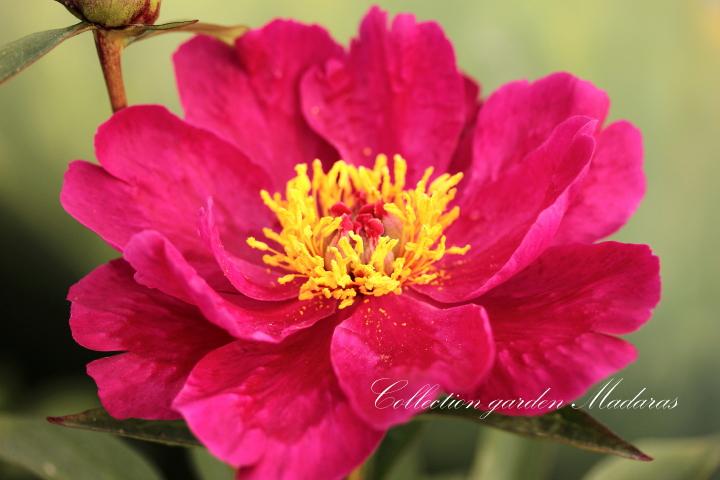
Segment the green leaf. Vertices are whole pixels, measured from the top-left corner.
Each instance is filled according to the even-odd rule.
[[[240,36],[248,30],[248,27],[241,25],[231,25],[227,26],[200,22],[197,20],[192,20],[156,25],[137,25],[126,28],[129,34],[127,42],[128,45],[157,35],[174,32],[181,32],[197,34],[202,34],[212,36],[228,44],[233,45],[236,38]]]
[[[413,421],[394,428],[388,432],[374,455],[368,463],[368,473],[367,478],[375,480],[391,479],[390,473],[397,461],[401,459],[406,450],[416,441],[420,432],[422,431],[423,423],[418,421]]]
[[[157,469],[123,441],[110,436],[101,436],[86,432],[74,431],[57,428],[38,418],[18,417],[0,414],[0,460],[26,469],[43,479],[62,480],[124,480],[129,479],[158,480],[162,478]]]
[[[620,480],[705,480],[710,479],[712,475],[720,470],[720,436],[715,436],[695,438],[647,439],[638,441],[638,445],[653,454],[655,460],[650,463],[641,463],[633,462],[622,459],[608,458],[599,462],[589,471],[583,480],[603,480],[607,479]]]
[[[58,417],[48,417],[49,422],[67,427],[110,433],[116,435],[174,446],[202,446],[183,421],[152,421],[136,419],[117,420],[112,417],[102,408],[97,408],[77,414]]]
[[[0,47],[0,84],[8,80],[38,60],[62,42],[78,34],[94,29],[93,25],[85,23],[80,23],[69,27],[34,33],[6,45]]]
[[[236,39],[247,31],[248,27],[244,25],[221,25],[199,22],[182,29],[183,31],[198,34],[202,34],[212,36],[230,45],[233,45]]]
[[[131,25],[122,30],[126,35],[126,45],[158,35],[177,30],[181,30],[191,25],[196,24],[199,20],[187,20],[155,25]]]
[[[484,412],[472,409],[464,408],[457,410],[441,409],[433,410],[425,414],[426,417],[439,416],[459,418],[473,421],[479,424],[526,436],[547,439],[566,444],[582,449],[615,455],[636,460],[648,461],[652,459],[637,448],[618,436],[583,410],[577,409],[570,406],[540,416],[507,416],[493,413],[482,418]]]
[[[192,448],[190,451],[193,467],[200,480],[232,480],[234,477],[234,472],[232,468],[211,455],[205,448]]]

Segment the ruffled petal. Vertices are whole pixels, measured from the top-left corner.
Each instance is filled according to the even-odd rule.
[[[371,9],[361,24],[359,36],[352,44],[346,59],[329,61],[325,67],[310,70],[302,82],[302,99],[305,115],[312,127],[334,145],[346,161],[361,165],[371,165],[378,153],[401,154],[408,160],[410,180],[417,179],[427,167],[433,166],[439,172],[445,172],[456,146],[465,121],[466,101],[463,76],[457,69],[452,46],[437,23],[431,22],[417,23],[413,16],[405,14],[396,16],[389,30],[386,13],[376,7]]]
[[[608,242],[594,245],[554,246],[524,271],[478,300],[488,311],[498,351],[495,364],[485,383],[479,388],[476,397],[486,405],[492,400],[537,399],[546,389],[550,389],[545,398],[569,402],[579,397],[593,384],[623,368],[636,358],[634,346],[612,335],[629,333],[639,328],[649,317],[660,296],[659,262],[647,246]],[[541,414],[549,409],[544,407],[531,410],[500,407],[499,412],[522,415]]]
[[[407,295],[386,295],[361,301],[352,314],[336,328],[332,343],[332,361],[342,387],[357,412],[370,424],[378,428],[385,429],[408,420],[412,416],[421,412],[442,392],[469,392],[482,382],[494,359],[494,343],[485,311],[475,304],[441,309]],[[400,407],[394,405],[394,400],[408,400],[428,386],[436,387],[422,398],[416,396],[412,404]]]
[[[487,99],[479,113],[473,141],[473,163],[466,178],[478,183],[491,182],[501,177],[541,144],[560,123],[573,115],[581,115],[596,119],[600,126],[608,114],[609,102],[606,93],[587,82],[566,73],[557,73],[531,83],[520,81],[505,85]],[[609,235],[621,227],[634,212],[645,191],[645,182],[642,170],[642,140],[639,130],[623,120],[596,132],[597,148],[586,179],[575,187],[576,192],[557,236],[556,243],[591,242]]]
[[[629,122],[619,121],[612,124],[600,132],[597,138],[597,147],[587,176],[578,186],[577,191],[559,229],[555,244],[577,242],[590,243],[608,236],[623,226],[636,210],[645,192],[645,177],[643,171],[643,154],[642,137],[640,131]]]
[[[88,373],[96,382],[99,388],[99,396],[105,408],[116,418],[172,419],[180,417],[171,404],[196,362],[208,352],[233,340],[230,336],[206,321],[197,309],[162,293],[140,285],[133,280],[133,270],[126,262],[119,260],[99,267],[71,288],[67,298],[72,302],[70,324],[74,339],[81,345],[90,349],[108,352],[121,351],[125,353],[97,360],[88,365]]]
[[[559,124],[573,116],[585,116],[598,120],[598,127],[605,119],[609,106],[609,100],[606,93],[595,87],[589,82],[581,80],[567,73],[555,73],[534,82],[518,81],[506,84],[488,97],[479,113],[473,142],[474,156],[472,175],[475,181],[484,182],[497,180],[505,171],[521,161],[544,142]]]
[[[371,428],[356,415],[338,385],[330,364],[329,347],[333,322],[324,322],[277,345],[258,345],[239,341],[215,351],[203,359],[194,370],[174,405],[183,415],[192,430],[214,455],[240,469],[237,476],[241,479],[339,479],[344,477],[370,454],[382,437],[382,432]]]
[[[136,271],[135,278],[138,283],[156,289],[197,307],[209,321],[222,328],[235,337],[241,339],[276,342],[299,330],[303,329],[332,314],[336,307],[336,302],[320,299],[303,301],[293,300],[282,302],[265,302],[253,300],[245,296],[232,293],[219,293],[208,285],[170,242],[159,233],[152,231],[146,231],[134,236],[125,248],[124,257]]]
[[[574,186],[585,176],[593,153],[595,121],[585,117],[572,117],[556,128],[548,140],[523,161],[496,181],[489,184],[472,183],[462,200],[459,218],[447,232],[448,244],[461,246],[467,244],[472,246],[465,256],[447,255],[438,265],[442,275],[433,285],[419,285],[412,287],[439,301],[451,303],[471,300],[503,282],[532,262],[551,244],[568,206],[570,196]]]
[[[337,153],[322,139],[310,129],[302,115],[299,98],[299,79],[310,66],[323,63],[330,58],[342,55],[342,50],[322,27],[303,25],[293,21],[277,20],[260,29],[252,30],[239,37],[234,48],[209,37],[198,37],[184,44],[175,55],[174,59],[180,96],[189,122],[212,131],[233,144],[256,162],[269,167],[273,173],[274,188],[281,188],[292,175],[294,164],[309,162],[317,158],[330,161],[337,161]]]
[[[60,199],[66,210],[79,221],[108,241],[113,246],[122,250],[132,235],[146,229],[159,230],[198,266],[213,258],[197,233],[198,214],[209,196],[215,199],[217,216],[225,231],[238,238],[256,235],[275,220],[262,203],[259,192],[270,185],[269,176],[232,146],[210,133],[186,124],[161,106],[139,106],[125,109],[115,115],[99,129],[96,139],[96,153],[104,171],[85,163],[74,163],[67,173]]]

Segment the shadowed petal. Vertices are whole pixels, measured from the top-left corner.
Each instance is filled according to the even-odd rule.
[[[448,171],[453,173],[458,172],[464,172],[463,184],[466,185],[472,182],[473,142],[477,117],[481,104],[480,96],[481,88],[475,80],[468,76],[464,76],[464,88],[466,100],[465,117],[466,115],[464,126],[458,142],[456,150],[448,167]]]

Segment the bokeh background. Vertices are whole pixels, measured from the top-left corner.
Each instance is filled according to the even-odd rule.
[[[593,411],[596,415],[626,438],[703,436],[720,431],[720,317],[720,256],[718,246],[720,223],[720,0],[608,0],[523,2],[481,0],[407,1],[374,1],[392,12],[412,11],[421,19],[438,20],[454,43],[461,68],[481,82],[485,94],[512,79],[534,79],[557,70],[568,70],[608,91],[612,100],[611,119],[627,118],[644,131],[648,193],[637,214],[615,238],[623,241],[650,244],[662,260],[663,299],[652,320],[641,331],[630,336],[641,352],[639,360],[620,374],[625,379],[619,393],[631,396],[644,387],[655,398],[680,398],[678,407],[670,411]],[[84,364],[95,356],[73,344],[67,323],[68,305],[64,299],[68,287],[100,263],[115,255],[104,243],[65,214],[57,201],[63,174],[70,159],[94,159],[92,141],[95,128],[109,116],[109,108],[90,34],[73,38],[16,79],[0,88],[0,399],[0,411],[38,415],[66,414],[96,405],[94,386],[84,375]],[[276,0],[163,0],[161,21],[198,18],[210,22],[260,25],[277,16],[324,24],[343,43],[352,37],[369,1]],[[134,45],[125,54],[126,83],[131,103],[161,103],[180,113],[170,56],[186,35],[172,34]],[[417,473],[466,475],[473,459],[477,427],[456,423],[432,423],[408,460]],[[0,0],[0,45],[32,32],[69,25],[75,21],[61,6],[50,0]],[[578,478],[602,457],[564,447],[525,443],[500,435],[481,439],[510,461],[524,449],[543,455],[542,466],[551,478]],[[168,478],[192,478],[182,450],[139,446],[158,463]],[[17,470],[0,470],[1,478],[25,478]]]

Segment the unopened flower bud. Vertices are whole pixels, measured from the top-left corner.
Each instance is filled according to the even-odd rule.
[[[69,10],[80,15],[89,22],[108,28],[122,27],[137,24],[153,24],[158,18],[161,0],[61,0]]]

